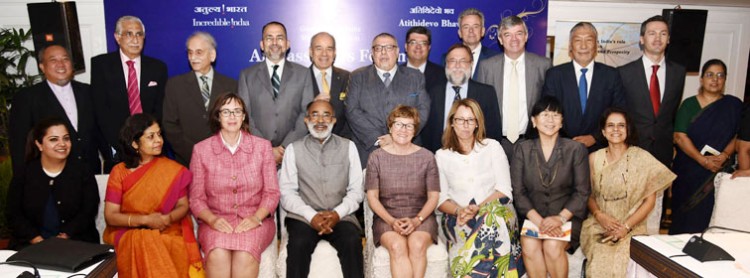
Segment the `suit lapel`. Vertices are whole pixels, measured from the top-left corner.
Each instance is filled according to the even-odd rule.
[[[667,61],[665,61],[666,68],[665,75],[665,91],[663,92],[662,103],[661,107],[670,107],[671,103],[674,101],[680,102],[680,97],[683,88],[675,86],[678,83],[680,72],[676,70],[677,68]],[[661,116],[661,112],[659,116]]]
[[[441,130],[445,129],[445,110],[446,98],[447,82],[442,84],[442,88],[438,92],[440,93],[435,94],[435,101],[436,107],[431,109],[435,109],[437,117],[440,121]],[[471,98],[470,89],[467,93],[467,97]],[[467,87],[470,88],[472,87]]]
[[[309,67],[312,81],[313,89],[313,95],[314,97],[320,94],[320,91],[318,83],[317,78],[314,73],[315,69],[314,70],[314,65],[312,65]]]
[[[572,89],[571,91],[574,99],[576,100],[575,105],[576,109],[574,111],[570,111],[573,113],[580,119],[583,114],[580,104],[580,98],[578,88],[578,80],[576,76],[575,68],[572,61],[565,66],[569,70],[563,70],[562,73],[564,75],[562,79],[564,83],[567,83],[567,85],[563,85],[564,87],[568,87]],[[571,113],[565,110],[566,114]],[[559,100],[562,102],[564,100]],[[565,93],[563,90],[563,94]]]
[[[265,59],[261,64],[261,69],[256,72],[255,78],[257,83],[251,85],[251,87],[261,88],[263,90],[273,98],[273,90],[272,85],[270,80],[271,78],[271,74],[270,70],[267,65]]]
[[[202,93],[200,88],[201,84],[199,84],[196,76],[194,71],[192,71],[186,74],[185,85],[187,92],[185,92],[186,98],[189,98],[193,106],[197,107],[201,107],[205,109],[203,102]],[[212,82],[211,94],[209,98],[209,103],[211,98],[216,92],[215,88],[217,83],[216,80],[216,73],[214,70],[214,78]]]
[[[334,98],[338,99],[339,97],[339,93],[343,91],[343,84],[344,82],[340,74],[336,68],[332,68],[332,74],[330,90],[332,100]]]

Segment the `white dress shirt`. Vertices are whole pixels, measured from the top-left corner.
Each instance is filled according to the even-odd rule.
[[[647,86],[650,92],[651,81],[651,77],[653,72],[652,65],[658,65],[660,66],[657,72],[657,77],[659,82],[660,96],[660,100],[663,100],[665,90],[666,66],[664,56],[659,63],[654,63],[644,55],[642,59],[644,66],[645,75],[646,77]]]
[[[590,87],[591,87],[594,68],[595,61],[592,60],[586,68],[589,70],[586,73],[587,87],[587,96],[590,95]],[[581,70],[584,67],[580,65],[574,60],[572,61],[575,71],[576,81],[575,79],[576,84],[579,84],[579,81],[582,73]]]
[[[450,199],[454,201],[461,206],[467,206],[473,198],[478,205],[497,190],[512,200],[512,191],[508,160],[500,144],[495,140],[487,138],[482,141],[483,145],[476,142],[473,150],[469,154],[465,155],[446,149],[441,149],[436,152],[435,157],[438,166],[440,177],[440,188],[439,205]]]
[[[382,75],[387,72],[390,73],[390,77],[391,81],[393,81],[396,71],[397,73],[398,65],[394,65],[394,66],[390,71],[386,71],[382,70],[376,66],[375,65],[376,71],[379,77],[383,82],[385,81],[385,77]]]

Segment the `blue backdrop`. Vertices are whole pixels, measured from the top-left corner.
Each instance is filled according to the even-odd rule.
[[[335,36],[337,43],[337,57],[335,65],[348,70],[371,64],[369,51],[372,38],[382,32],[388,32],[397,37],[401,50],[400,61],[405,62],[404,35],[411,26],[425,26],[432,30],[432,46],[430,60],[439,64],[442,55],[451,44],[459,42],[458,31],[458,16],[462,10],[471,7],[479,9],[485,14],[487,30],[482,45],[501,50],[497,40],[497,24],[503,16],[518,15],[523,17],[529,28],[528,51],[544,56],[546,46],[547,22],[547,0],[473,0],[463,1],[431,0],[411,1],[397,0],[362,1],[342,0],[286,0],[270,1],[206,0],[104,0],[108,51],[118,50],[113,34],[116,20],[122,15],[133,15],[141,18],[146,28],[146,39],[144,54],[160,59],[167,64],[170,76],[190,71],[185,49],[186,38],[192,33],[199,30],[211,33],[218,42],[218,57],[215,66],[217,71],[237,79],[241,70],[263,59],[260,49],[261,27],[269,21],[280,21],[286,26],[290,43],[290,51],[287,59],[305,65],[310,65],[308,50],[311,36],[318,32],[327,31]]]

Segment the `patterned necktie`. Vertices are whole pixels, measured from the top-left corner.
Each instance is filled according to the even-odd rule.
[[[328,82],[326,78],[327,72],[325,71],[321,71],[321,76],[323,92],[322,92],[325,96],[330,97],[330,88]]]
[[[581,76],[579,80],[579,95],[581,103],[582,113],[580,114],[584,115],[586,110],[587,94],[587,84],[586,73],[589,69],[583,68],[581,70]]]
[[[383,74],[384,80],[384,84],[387,89],[391,83],[390,73],[388,72],[387,72]]]
[[[454,103],[455,101],[459,101],[461,100],[460,91],[461,90],[461,86],[452,86],[455,92],[454,99]]]
[[[518,104],[519,106],[519,90],[518,77],[519,79],[517,68],[518,60],[510,62],[512,66],[511,71],[509,89],[508,96],[507,115],[506,114],[507,121],[506,136],[508,140],[512,143],[516,142],[520,136],[519,125],[520,120],[518,115],[519,111]]]
[[[205,108],[208,108],[209,101],[210,95],[210,91],[208,83],[208,76],[202,75],[200,78],[202,82],[201,87],[201,95],[203,99]]]
[[[660,66],[658,65],[653,65],[652,68],[653,69],[650,81],[650,89],[649,87],[651,101],[653,106],[654,115],[658,115],[660,107],[660,87],[657,72]]]
[[[139,87],[138,82],[136,71],[134,65],[135,61],[130,60],[126,62],[128,69],[128,73],[127,88],[128,94],[129,108],[131,115],[142,113],[142,109],[139,91]]]
[[[273,89],[273,99],[274,101],[278,98],[280,85],[280,79],[278,73],[277,75],[277,70],[279,66],[280,65],[273,65],[273,72],[271,80],[272,85]]]

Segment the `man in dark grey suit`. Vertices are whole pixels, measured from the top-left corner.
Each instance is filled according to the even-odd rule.
[[[481,41],[485,34],[485,18],[482,12],[474,8],[468,8],[460,13],[458,21],[459,25],[458,34],[464,45],[468,46],[472,51],[473,61],[472,66],[473,78],[477,78],[480,74],[480,70],[477,65],[482,61],[498,54],[496,51],[482,45]]]
[[[391,110],[400,104],[414,107],[418,109],[421,123],[426,123],[429,110],[430,101],[425,89],[424,77],[419,71],[403,66],[397,66],[397,60],[399,49],[396,38],[392,35],[387,33],[381,33],[374,38],[372,44],[372,58],[374,65],[366,66],[356,70],[352,73],[346,100],[346,114],[354,135],[353,140],[357,147],[363,167],[365,167],[370,153],[377,148],[391,143],[392,139],[389,133],[386,121]]]
[[[497,99],[494,88],[488,85],[477,82],[471,79],[471,70],[472,58],[470,49],[462,44],[455,44],[449,48],[446,57],[446,69],[444,73],[448,80],[428,89],[431,102],[428,120],[420,135],[424,148],[434,152],[442,147],[442,134],[447,125],[453,124],[446,122],[454,101],[466,98],[474,99],[479,104],[484,116],[485,121],[486,137],[501,141],[501,131],[500,114],[497,104]]]
[[[642,23],[640,34],[640,42],[643,53],[642,57],[619,68],[619,72],[622,79],[627,101],[627,111],[634,125],[638,131],[639,146],[648,151],[663,164],[670,167],[673,155],[673,136],[675,115],[682,98],[685,79],[685,67],[665,59],[665,51],[669,41],[669,31],[668,24],[662,16],[654,16]],[[651,94],[652,90],[654,93],[653,100]]]
[[[666,61],[665,51],[669,41],[669,28],[665,19],[658,15],[650,18],[642,23],[640,33],[640,43],[643,54],[641,58],[618,68],[623,83],[625,99],[627,103],[626,110],[638,133],[639,147],[646,150],[667,167],[671,167],[674,152],[673,141],[674,122],[677,110],[682,99],[686,73],[685,67],[671,61]],[[662,204],[667,197],[662,197],[662,192],[659,192],[655,206],[648,218],[648,233],[658,235],[660,219],[664,212]]]
[[[107,143],[106,150],[102,154],[105,160],[106,172],[119,161],[116,153],[119,146],[119,132],[128,117],[134,114],[145,113],[153,115],[160,121],[161,117],[165,87],[168,76],[166,64],[161,61],[142,54],[145,41],[145,27],[141,20],[134,16],[123,16],[116,21],[114,37],[119,47],[119,51],[99,55],[91,59],[91,87],[97,121]]]
[[[335,134],[348,139],[352,137],[351,130],[345,116],[344,100],[346,99],[346,90],[349,80],[350,72],[340,68],[333,66],[336,56],[336,47],[335,38],[330,34],[326,32],[322,32],[314,35],[311,39],[309,52],[311,61],[310,71],[313,85],[313,92],[316,100],[320,99],[329,101],[333,108],[337,118],[336,124],[334,125],[333,132]]]
[[[551,66],[550,59],[525,51],[525,47],[528,37],[528,31],[524,21],[516,16],[509,16],[502,19],[499,29],[499,42],[504,48],[504,54],[492,57],[481,62],[479,66],[480,73],[476,81],[493,86],[497,95],[498,105],[502,118],[502,138],[500,142],[508,158],[512,161],[513,148],[516,143],[523,141],[530,132],[529,123],[531,108],[539,100],[544,82],[545,73]]]
[[[191,35],[186,42],[187,55],[192,71],[170,78],[167,83],[163,109],[162,125],[166,139],[170,142],[175,153],[176,160],[184,166],[189,167],[193,146],[211,135],[209,127],[209,118],[208,111],[216,98],[225,93],[236,93],[237,87],[237,81],[229,77],[220,74],[213,69],[212,64],[216,59],[216,40],[208,33],[199,31]]]
[[[428,60],[431,46],[431,31],[425,27],[419,26],[409,28],[406,34],[406,41],[405,45],[407,61],[404,65],[410,68],[416,69],[423,73],[425,77],[425,88],[428,90],[435,85],[443,83],[446,81],[444,68],[443,67]]]
[[[271,141],[275,160],[280,165],[284,152],[285,146],[301,138],[308,132],[303,121],[307,103],[313,100],[313,90],[312,81],[308,69],[298,64],[285,60],[289,44],[286,29],[282,23],[273,21],[263,26],[262,37],[260,45],[266,59],[262,62],[245,69],[240,74],[238,93],[247,105],[250,124],[252,134]]]

